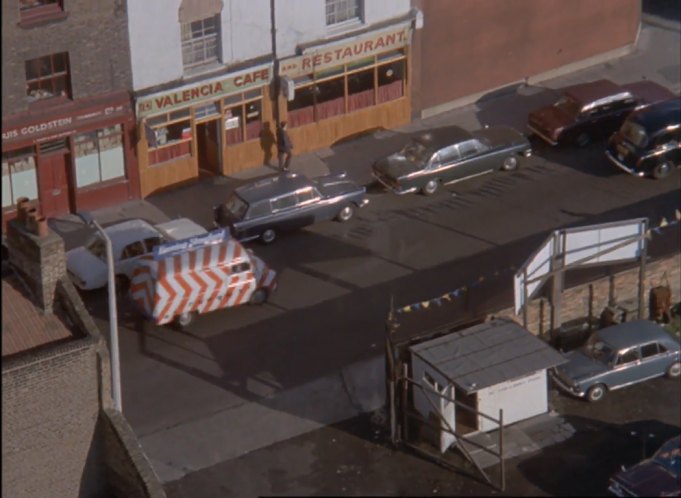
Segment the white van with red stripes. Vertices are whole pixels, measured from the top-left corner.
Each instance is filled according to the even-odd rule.
[[[131,280],[130,295],[143,314],[159,326],[175,321],[180,327],[187,327],[196,315],[245,303],[264,304],[277,286],[276,272],[272,270],[250,250],[246,249],[225,230],[221,229],[202,235],[157,246],[152,254],[138,260]]]

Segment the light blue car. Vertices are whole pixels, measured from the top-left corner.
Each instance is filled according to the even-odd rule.
[[[565,354],[569,361],[551,370],[551,376],[561,390],[579,397],[584,397],[593,402],[600,400],[610,391],[660,376],[675,378],[681,376],[680,343],[656,323],[646,320],[638,320],[616,325],[594,332],[585,345],[581,349]]]

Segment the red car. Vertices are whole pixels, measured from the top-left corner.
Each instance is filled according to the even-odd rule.
[[[581,147],[585,146],[594,139],[609,136],[618,129],[629,113],[644,106],[669,99],[675,96],[670,90],[652,81],[641,81],[620,85],[605,79],[571,86],[560,89],[561,97],[552,105],[531,112],[528,117],[528,126],[532,132],[551,145],[564,144],[575,144]]]

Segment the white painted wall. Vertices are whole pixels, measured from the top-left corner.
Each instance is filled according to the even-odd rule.
[[[178,13],[181,0],[128,0],[127,4],[133,81],[133,89],[137,91],[182,78],[183,74],[180,27]],[[364,0],[364,21],[338,26],[327,27],[325,23],[325,0],[276,0],[275,7],[277,30],[277,56],[283,58],[294,55],[297,45],[342,35],[350,35],[354,32],[376,23],[405,15],[410,11],[410,0]],[[271,54],[271,31],[270,0],[223,0],[223,9],[221,15],[222,61],[226,66]]]
[[[406,15],[410,10],[410,0],[364,0],[364,14],[363,22],[349,23],[343,26],[326,26],[325,0],[286,0],[285,2],[279,1],[275,2],[275,11],[277,27],[277,54],[280,59],[294,55],[297,45],[343,35],[350,35],[357,30],[365,28],[379,22]]]
[[[478,410],[493,418],[497,419],[499,415],[499,409],[503,409],[503,421],[505,426],[548,411],[548,394],[546,370],[542,370],[519,379],[506,382],[478,391]],[[490,431],[498,429],[499,425],[483,417],[479,417],[479,427],[481,431]]]
[[[455,412],[456,408],[456,404],[432,393],[428,388],[427,382],[423,380],[426,372],[439,384],[442,394],[454,400],[455,393],[454,387],[450,385],[449,380],[438,371],[433,369],[419,358],[413,354],[412,359],[412,379],[419,384],[424,386],[424,390],[414,386],[409,387],[413,390],[413,397],[415,410],[428,420],[430,414],[432,413],[445,419],[449,425],[442,421],[441,426],[447,430],[440,431],[439,440],[440,450],[443,454],[455,441],[456,437],[449,432],[449,427],[456,430]],[[438,408],[437,412],[433,407],[433,403]]]

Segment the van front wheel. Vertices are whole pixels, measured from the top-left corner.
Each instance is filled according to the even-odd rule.
[[[250,298],[249,303],[255,305],[262,305],[267,301],[268,297],[268,293],[266,289],[261,288],[254,291]]]

